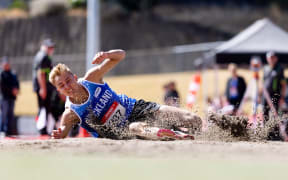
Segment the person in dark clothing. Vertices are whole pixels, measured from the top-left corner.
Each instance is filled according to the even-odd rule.
[[[35,93],[36,91],[38,102],[38,118],[40,117],[41,110],[45,109],[46,117],[42,126],[37,126],[38,129],[41,135],[46,135],[48,134],[47,130],[48,116],[50,112],[51,114],[51,102],[52,100],[50,95],[55,91],[55,89],[53,85],[48,81],[49,74],[53,66],[51,56],[53,55],[54,51],[54,43],[50,40],[52,39],[46,39],[42,42],[41,46],[40,51],[36,54],[33,65],[33,88]],[[43,121],[41,120],[39,118],[38,121]]]
[[[228,103],[234,106],[233,113],[234,114],[236,113],[242,100],[246,90],[246,83],[243,77],[239,76],[237,73],[237,68],[236,64],[230,63],[228,67],[229,72],[230,70],[231,76],[228,80],[226,86],[226,90],[225,92]]]
[[[165,92],[164,97],[164,101],[165,105],[173,106],[178,107],[179,107],[180,103],[180,98],[177,90],[176,89],[176,85],[174,81],[172,81],[168,83],[163,86]]]
[[[65,104],[66,96],[65,96],[61,94],[57,91],[53,91],[51,95],[50,94],[51,98],[51,113],[56,122],[58,122],[61,117],[61,116],[65,109]]]
[[[266,54],[266,59],[268,63],[268,65],[264,66],[264,78],[263,91],[266,90],[269,95],[273,105],[276,112],[273,112],[278,114],[279,109],[279,105],[281,101],[284,102],[284,100],[286,92],[286,83],[284,75],[284,71],[280,64],[278,63],[278,59],[275,53],[271,51]],[[277,125],[269,132],[268,136],[268,140],[281,140],[288,141],[287,133],[285,131],[281,131],[282,128],[286,125],[281,123]],[[268,123],[266,122],[269,121],[269,117],[270,119],[269,113],[272,109],[269,105],[267,97],[264,97],[263,107],[264,109],[264,123]]]
[[[280,64],[278,63],[278,59],[275,53],[273,52],[268,52],[266,55],[266,60],[267,58],[268,65],[264,66],[264,87],[267,91],[272,101],[274,107],[277,112],[279,109],[279,104],[281,99],[282,99],[284,103],[284,99],[286,91],[286,83],[284,75],[284,71]],[[266,98],[264,98],[264,119],[266,123],[269,119],[269,115],[270,109]]]
[[[1,87],[2,95],[1,110],[2,112],[1,117],[2,123],[0,120],[0,131],[4,132],[7,135],[17,135],[17,129],[16,120],[14,116],[14,107],[16,98],[19,92],[19,82],[16,74],[15,74],[11,71],[11,67],[6,57],[4,60],[3,58],[2,66],[3,70],[1,73]]]

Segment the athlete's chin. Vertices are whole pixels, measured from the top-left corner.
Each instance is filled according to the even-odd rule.
[[[66,97],[67,96],[73,98],[74,98],[74,95],[71,93],[67,93]]]
[[[67,92],[63,93],[65,92],[61,93],[66,96],[71,97],[72,93]]]
[[[62,93],[66,96],[70,96],[69,97],[73,96],[73,94],[72,90],[67,90],[69,91],[65,91],[65,93]]]

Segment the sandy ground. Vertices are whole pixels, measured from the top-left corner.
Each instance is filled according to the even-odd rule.
[[[89,138],[67,138],[69,139],[55,140],[0,140],[0,152],[30,152],[43,154],[64,153],[79,155],[90,155],[101,154],[102,157],[108,156],[123,157],[130,156],[134,157],[155,158],[155,157],[159,158],[184,158],[189,157],[196,158],[198,157],[228,159],[261,159],[287,161],[288,163],[288,143],[282,142],[274,142],[270,141],[262,142],[225,142],[192,140],[172,141],[151,141],[134,139],[136,140],[116,140]]]
[[[212,179],[231,180],[255,180],[259,179],[264,180],[271,180],[269,179],[282,180],[288,178],[287,170],[288,158],[287,154],[288,150],[288,143],[282,142],[229,142],[193,140],[177,141],[159,141],[137,140],[117,140],[86,138],[67,138],[69,139],[55,140],[0,140],[0,175],[1,179],[16,180],[24,180],[39,179],[44,180],[59,179],[80,180],[78,179],[92,180],[99,179],[136,180],[159,179],[171,180],[180,179],[195,179],[208,180]]]

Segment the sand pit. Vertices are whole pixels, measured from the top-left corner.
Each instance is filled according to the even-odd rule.
[[[65,153],[76,155],[101,155],[101,157],[112,157],[110,156],[121,157],[129,156],[133,157],[156,158],[184,158],[189,157],[195,158],[203,156],[204,157],[208,157],[230,159],[246,158],[251,159],[258,158],[263,159],[284,160],[288,160],[287,151],[288,153],[288,143],[282,142],[274,142],[270,141],[262,142],[230,142],[191,140],[165,141],[133,140],[117,140],[89,138],[66,138],[68,139],[54,140],[2,140],[0,143],[0,152],[30,152],[42,154]]]
[[[197,158],[197,157],[229,159],[240,159],[244,158],[251,159],[283,160],[288,161],[287,151],[288,153],[288,143],[282,142],[274,142],[270,141],[262,142],[229,142],[192,140],[162,141],[158,141],[140,140],[136,139],[132,140],[117,140],[89,138],[66,138],[68,139],[54,140],[2,140],[0,143],[0,152],[31,152],[46,155],[44,154],[65,153],[63,154],[81,155],[107,157],[128,157],[151,158]]]
[[[0,162],[1,179],[19,180],[41,179],[76,179],[135,179],[139,180],[156,179],[219,179],[223,180],[258,179],[288,179],[286,171],[288,162],[288,143],[282,142],[246,142],[248,141],[229,142],[192,140],[178,141],[159,141],[137,140],[117,140],[86,138],[70,138],[58,140],[0,140]]]

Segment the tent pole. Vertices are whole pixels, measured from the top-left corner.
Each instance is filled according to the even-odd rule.
[[[202,66],[201,71],[201,75],[202,79],[201,82],[203,97],[203,109],[202,109],[204,113],[203,124],[203,128],[204,126],[203,130],[207,130],[206,129],[208,125],[207,112],[207,91],[204,85],[205,82],[207,82],[206,79],[205,72],[207,69],[207,67],[205,63]]]

